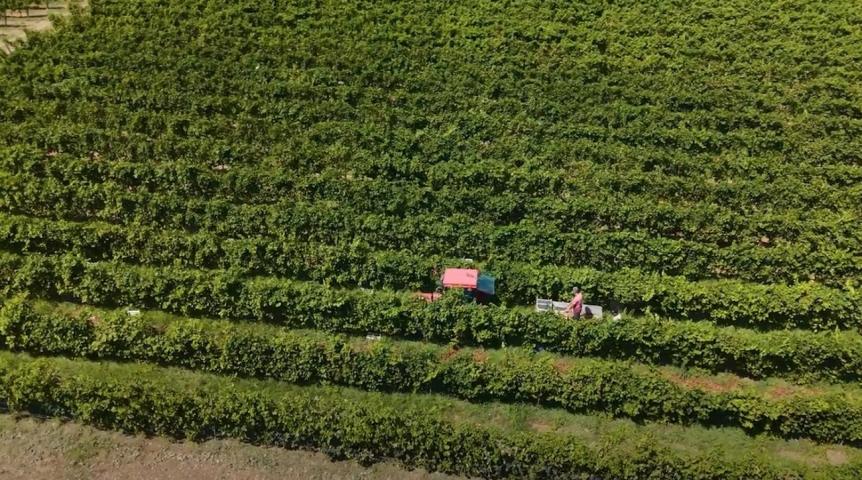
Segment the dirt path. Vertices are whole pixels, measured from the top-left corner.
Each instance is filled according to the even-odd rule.
[[[353,462],[332,462],[323,454],[252,446],[233,441],[213,441],[197,444],[188,442],[174,443],[162,438],[147,438],[102,431],[72,423],[62,423],[55,420],[42,421],[26,418],[18,420],[9,415],[0,415],[0,479],[54,480],[93,479],[166,480],[171,479],[206,480],[228,479],[247,480],[322,480],[326,479],[409,480],[454,480],[458,478],[439,474],[430,474],[424,471],[407,471],[393,464],[382,464],[365,468]]]
[[[47,10],[43,1],[37,8],[31,8],[28,15],[26,12],[8,12],[9,16],[6,21],[6,26],[0,19],[0,51],[7,53],[12,51],[14,43],[18,41],[26,38],[26,32],[31,31],[42,31],[50,29],[52,25],[51,26],[50,15],[63,15],[68,14],[68,7],[66,2],[49,2]]]

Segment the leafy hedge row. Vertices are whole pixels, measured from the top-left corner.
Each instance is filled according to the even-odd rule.
[[[421,255],[406,251],[374,251],[367,245],[359,242],[337,245],[328,245],[295,239],[278,240],[266,238],[223,239],[216,235],[204,232],[190,234],[184,231],[166,230],[145,226],[124,227],[105,223],[56,221],[0,214],[0,249],[17,252],[50,254],[69,253],[93,261],[116,261],[155,266],[168,265],[186,268],[217,269],[230,269],[249,275],[265,275],[317,281],[335,285],[409,290],[432,289],[436,286],[435,269],[442,273],[442,266],[463,264],[463,260],[430,255]]]
[[[131,305],[168,308],[175,312],[192,311],[190,305],[197,306],[198,313],[235,319],[262,320],[292,327],[312,327],[334,332],[359,333],[377,332],[388,335],[446,343],[492,347],[519,345],[572,355],[635,360],[639,362],[701,368],[714,372],[730,372],[757,378],[777,375],[798,380],[857,381],[862,379],[862,337],[853,332],[828,332],[784,331],[758,332],[742,329],[718,327],[706,322],[672,321],[649,317],[628,317],[622,322],[600,321],[573,322],[560,316],[492,306],[463,305],[456,299],[447,298],[436,304],[412,303],[370,303],[371,298],[359,296],[348,305],[342,305],[344,313],[331,309],[329,318],[313,310],[314,306],[303,306],[297,315],[290,315],[288,308],[299,308],[292,304],[282,303],[282,308],[270,306],[267,311],[245,308],[237,304],[227,304],[217,307],[196,304],[206,300],[206,286],[199,285],[199,293],[189,298],[190,304],[168,304],[168,292],[149,298],[124,296],[120,299],[101,297],[97,299],[107,303],[127,301]],[[254,287],[248,287],[244,297],[234,297],[237,302],[247,302]],[[142,279],[144,272],[138,271],[129,280]],[[88,294],[93,292],[69,293],[64,289],[66,295]],[[83,299],[93,301],[93,297],[86,295]],[[362,315],[376,315],[368,319]]]
[[[133,14],[161,11],[148,5],[97,6],[90,28],[97,31],[115,25],[148,34],[136,51],[124,46],[114,35],[104,34],[97,45],[81,25],[57,41],[45,41],[56,53],[35,52],[15,61],[1,90],[9,90],[11,108],[1,108],[10,127],[5,138],[79,152],[110,151],[121,157],[223,159],[246,163],[287,153],[291,162],[307,154],[312,161],[390,154],[396,161],[456,159],[469,163],[477,158],[564,158],[577,139],[659,150],[651,164],[667,165],[674,154],[709,154],[786,155],[786,163],[858,163],[858,93],[852,88],[859,60],[853,56],[854,4],[845,0],[827,5],[799,2],[797,16],[737,5],[722,9],[712,2],[680,14],[663,5],[618,5],[609,11],[600,2],[561,7],[537,4],[524,9],[478,2],[442,7],[424,2],[413,6],[300,5],[285,13],[283,5],[229,4],[218,15],[191,3],[170,10],[182,22],[141,25]],[[197,30],[206,30],[231,62],[214,61],[209,45],[182,51]],[[100,52],[87,65],[70,61],[73,52]],[[59,123],[51,102],[60,99],[70,104]],[[764,55],[777,36],[786,50],[780,55]],[[372,26],[361,26],[351,19],[364,9]],[[245,25],[229,16],[246,9],[250,20]],[[723,77],[727,82],[705,91],[702,86]],[[220,38],[233,30],[246,43]],[[103,67],[115,64],[117,75],[104,76]],[[738,28],[728,32],[727,18],[736,19]],[[659,40],[662,35],[674,43],[670,49]],[[56,68],[26,68],[31,62]],[[651,12],[664,21],[643,20]],[[758,81],[770,71],[774,82]],[[331,38],[352,39],[336,46]],[[616,16],[621,22],[607,23],[608,16]],[[415,18],[430,19],[419,27]],[[838,132],[828,143],[823,137]],[[710,69],[697,68],[707,60]]]
[[[553,266],[535,266],[527,264],[489,261],[485,267],[495,273],[500,284],[505,286],[506,292],[511,298],[550,297],[565,297],[570,285],[578,285],[591,295],[589,299],[608,305],[615,301],[636,311],[644,311],[675,318],[705,320],[726,325],[750,326],[756,328],[802,328],[818,330],[833,328],[857,328],[862,322],[862,292],[851,289],[843,291],[812,282],[789,285],[777,284],[757,284],[732,280],[719,280],[690,282],[681,277],[664,275],[631,269],[610,272]]]
[[[101,316],[86,313],[77,318],[36,314],[18,299],[0,309],[0,340],[5,348],[41,353],[153,362],[225,374],[273,378],[296,383],[322,382],[373,390],[438,392],[473,401],[495,400],[528,402],[580,412],[596,411],[637,420],[654,420],[740,427],[752,433],[764,432],[787,437],[808,437],[820,441],[862,444],[862,401],[840,394],[796,394],[773,400],[759,393],[732,388],[725,392],[711,393],[674,382],[659,371],[635,368],[624,363],[538,355],[509,349],[499,352],[469,351],[459,353],[437,346],[382,342],[362,342],[353,344],[345,338],[251,328],[227,324],[212,330],[206,322],[183,321],[156,328],[141,318],[120,314]]]
[[[586,479],[591,473],[603,479],[683,478],[696,480],[753,479],[785,480],[806,478],[853,479],[860,471],[856,464],[820,469],[817,475],[757,459],[755,455],[734,461],[711,453],[679,454],[646,435],[636,438],[616,438],[597,449],[575,436],[501,430],[472,423],[446,421],[440,414],[405,401],[389,402],[374,396],[357,401],[336,391],[329,392],[294,390],[279,397],[267,392],[268,383],[258,382],[244,388],[225,382],[208,381],[207,376],[167,372],[136,379],[132,370],[122,367],[102,372],[82,363],[80,369],[57,368],[52,360],[18,361],[0,363],[0,400],[9,410],[64,417],[103,428],[200,440],[211,438],[234,438],[245,442],[289,448],[314,448],[337,458],[354,458],[366,464],[389,458],[429,470],[489,478]]]
[[[346,290],[310,282],[299,282],[270,277],[249,278],[234,270],[190,270],[171,267],[141,267],[113,262],[88,262],[72,255],[50,256],[32,255],[24,256],[5,253],[0,256],[0,288],[6,292],[29,290],[53,298],[63,296],[89,303],[121,305],[144,305],[176,312],[278,321],[287,318],[321,328],[332,323],[358,322],[358,331],[375,330],[395,335],[436,337],[437,333],[427,322],[441,314],[406,292]],[[858,327],[862,321],[862,313],[857,296],[825,288],[816,284],[802,284],[795,286],[747,284],[729,281],[689,283],[682,279],[628,270],[612,273],[554,267],[535,268],[522,264],[489,264],[490,271],[501,272],[500,281],[516,297],[551,296],[567,291],[573,285],[583,285],[590,301],[607,302],[612,296],[621,304],[683,319],[704,319],[721,324],[749,325],[762,329],[797,327],[817,330]],[[509,312],[490,308],[489,312]],[[505,321],[495,321],[501,329]]]
[[[446,191],[438,203],[431,202],[425,195],[397,195],[406,188],[391,184],[377,191],[362,188],[363,182],[355,182],[359,191],[333,192],[337,200],[312,203],[285,198],[274,204],[236,204],[225,200],[193,199],[168,193],[152,193],[113,183],[65,182],[50,178],[1,174],[0,207],[9,211],[48,217],[96,218],[121,223],[143,222],[193,230],[207,230],[231,237],[254,235],[276,236],[305,230],[316,235],[351,234],[381,237],[378,241],[414,246],[417,237],[431,239],[427,245],[439,249],[451,247],[476,256],[488,256],[518,239],[505,230],[524,225],[533,230],[526,232],[531,240],[540,238],[539,232],[552,236],[547,249],[532,249],[532,255],[560,255],[554,237],[562,233],[603,230],[619,231],[638,230],[645,234],[696,243],[711,243],[723,247],[740,244],[737,248],[766,249],[757,243],[765,236],[773,247],[788,243],[807,252],[823,251],[832,258],[862,249],[862,236],[856,227],[858,216],[851,212],[798,210],[778,213],[762,212],[746,218],[733,210],[712,204],[678,206],[637,195],[590,197],[568,194],[559,197],[537,198],[526,203],[506,195],[495,195],[485,198],[473,191]],[[467,226],[473,231],[469,240],[463,232]],[[302,212],[310,209],[316,215],[310,218]]]
[[[862,177],[862,167],[852,165],[810,166],[789,172],[785,165],[760,158],[757,167],[759,175],[769,174],[774,177],[770,183],[751,177],[751,162],[739,162],[740,174],[721,172],[727,177],[708,183],[691,181],[689,176],[704,175],[704,161],[690,166],[699,170],[686,172],[686,176],[655,171],[642,171],[636,162],[625,177],[619,176],[620,162],[579,164],[577,178],[565,175],[565,170],[556,165],[533,165],[516,169],[498,160],[482,160],[470,165],[455,161],[416,164],[412,170],[394,171],[386,168],[385,158],[351,163],[346,176],[344,165],[316,165],[310,170],[304,168],[270,171],[247,165],[230,166],[227,171],[216,166],[182,162],[100,161],[63,154],[46,157],[40,149],[19,145],[0,148],[0,170],[51,178],[69,184],[85,181],[100,183],[110,181],[150,192],[170,192],[184,196],[208,198],[220,197],[243,203],[274,203],[286,197],[308,200],[337,200],[345,195],[362,202],[382,200],[377,197],[387,193],[390,204],[392,198],[425,198],[437,204],[470,192],[483,194],[489,197],[514,195],[522,204],[538,196],[545,197],[576,193],[576,200],[586,196],[607,198],[608,194],[645,195],[666,201],[715,203],[747,214],[752,208],[765,204],[775,205],[779,209],[847,209],[859,207],[862,195],[854,194]],[[724,160],[731,165],[735,156]],[[471,204],[465,204],[463,208],[476,208]],[[482,214],[493,214],[484,208]]]
[[[87,223],[49,220],[0,213],[0,249],[24,253],[72,253],[94,261],[112,260],[151,265],[171,265],[186,268],[231,269],[251,274],[307,279],[339,285],[400,289],[433,288],[437,272],[448,266],[467,265],[463,260],[407,251],[375,251],[365,243],[357,242],[335,245],[325,245],[298,239],[279,240],[264,238],[222,239],[216,235],[204,232],[191,234],[139,225],[126,227],[96,222]],[[603,270],[603,257],[616,255],[615,263],[636,265],[650,251],[655,261],[639,264],[647,272],[672,263],[661,263],[673,254],[674,248],[664,256],[656,250],[626,242],[626,238],[637,237],[629,234],[607,234],[598,236],[584,235],[585,243],[572,242],[580,247],[579,252],[587,259],[581,264]],[[533,287],[519,291],[502,284],[497,297],[503,302],[511,304],[531,302],[541,287]],[[541,294],[564,295],[566,285],[561,285]],[[515,272],[509,272],[514,285],[528,283]],[[491,262],[487,264],[499,264],[501,270],[510,268],[509,262]],[[614,297],[614,291],[607,291],[603,296]],[[684,254],[677,261],[682,264],[688,256]],[[639,299],[633,308],[644,302]],[[830,289],[818,287],[826,293]],[[599,247],[591,253],[590,247]]]
[[[734,277],[764,282],[793,282],[813,278],[835,285],[858,284],[862,263],[836,238],[849,238],[840,233],[827,237],[823,231],[805,234],[795,243],[771,241],[769,248],[758,244],[752,232],[732,240],[724,247],[678,238],[657,238],[659,232],[627,230],[637,225],[637,219],[577,217],[567,224],[551,214],[536,222],[529,221],[503,226],[478,221],[462,212],[443,218],[430,214],[402,217],[391,213],[403,207],[383,208],[378,213],[361,213],[347,200],[342,204],[283,201],[275,205],[238,205],[222,201],[189,200],[181,197],[128,191],[115,185],[91,185],[79,188],[50,181],[17,183],[16,177],[0,177],[0,183],[7,188],[0,191],[0,208],[24,214],[56,218],[97,219],[129,225],[146,225],[205,232],[227,238],[260,237],[298,239],[329,244],[363,242],[375,249],[408,249],[419,255],[516,259],[547,264],[579,265],[608,270],[636,267],[695,278]],[[664,214],[650,215],[656,205],[630,205],[629,214],[649,222],[654,218],[664,218]],[[698,220],[684,228],[693,232],[704,232],[713,228],[707,220]],[[839,221],[851,236],[860,236],[859,231],[846,218]],[[597,202],[596,206],[607,209],[607,201]],[[600,230],[608,225],[614,226],[609,233]],[[682,224],[673,222],[676,229]]]

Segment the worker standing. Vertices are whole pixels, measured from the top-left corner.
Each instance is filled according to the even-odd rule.
[[[614,321],[618,321],[622,319],[621,311],[621,307],[620,304],[616,300],[612,300],[611,303],[611,311],[613,315],[612,320]]]
[[[571,311],[572,318],[576,319],[580,319],[581,313],[583,309],[583,297],[581,292],[578,287],[574,287],[572,291],[573,298],[569,304],[567,311]]]

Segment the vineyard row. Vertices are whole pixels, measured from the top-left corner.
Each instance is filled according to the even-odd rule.
[[[400,217],[383,214],[358,212],[351,203],[306,203],[285,201],[275,205],[241,205],[211,200],[193,200],[159,194],[132,192],[111,185],[72,187],[48,181],[19,183],[14,177],[3,177],[0,208],[25,215],[67,219],[91,219],[129,225],[148,225],[212,234],[224,239],[262,236],[281,240],[295,238],[315,243],[334,244],[355,243],[358,238],[374,250],[406,249],[417,255],[436,255],[458,257],[515,259],[542,264],[579,265],[608,270],[637,266],[646,270],[685,275],[689,278],[732,277],[765,282],[782,281],[791,283],[813,279],[835,286],[853,285],[859,282],[860,260],[831,237],[827,231],[801,233],[804,237],[793,243],[776,242],[771,246],[750,242],[732,243],[725,248],[687,240],[654,237],[645,231],[601,231],[601,222],[581,219],[582,224],[559,227],[563,222],[525,222],[502,227],[476,221],[463,213],[443,218],[433,214]],[[832,232],[841,235],[845,243],[862,243],[852,217],[836,217]],[[651,224],[652,213],[630,204],[630,215]],[[709,236],[709,230],[697,230],[696,224],[691,226],[698,236]],[[717,233],[721,227],[710,227]]]
[[[301,282],[271,277],[249,278],[233,270],[190,270],[173,267],[143,267],[113,262],[89,262],[71,255],[47,256],[4,253],[0,258],[0,293],[30,291],[49,298],[70,298],[81,302],[108,305],[136,305],[181,313],[255,320],[329,330],[363,333],[374,332],[413,338],[453,338],[451,332],[477,321],[471,309],[463,310],[467,318],[454,317],[444,322],[446,309],[438,304],[427,304],[407,292],[348,290],[311,282]],[[690,284],[667,277],[628,271],[608,274],[582,269],[540,269],[519,271],[511,264],[510,277],[500,277],[514,291],[531,289],[538,294],[565,290],[572,285],[581,285],[597,299],[607,299],[609,291],[624,305],[645,303],[654,314],[672,312],[680,319],[707,319],[718,324],[734,324],[762,329],[801,328],[824,330],[859,327],[862,313],[858,297],[803,284],[794,287],[723,283],[717,291],[714,283]],[[519,312],[527,309],[500,307],[481,307],[483,321],[490,321],[502,336],[507,323],[513,320],[524,321]],[[530,283],[515,284],[515,277]]]
[[[429,165],[419,162],[407,162],[402,169],[391,159],[383,159],[281,171],[262,171],[260,165],[248,166],[204,165],[174,161],[164,162],[94,161],[91,155],[81,158],[55,152],[49,158],[39,149],[14,146],[0,152],[0,169],[10,173],[50,177],[67,184],[89,181],[98,183],[110,181],[152,192],[169,192],[188,197],[221,197],[238,203],[273,203],[288,197],[308,200],[333,199],[335,194],[360,189],[358,193],[365,194],[386,190],[380,184],[394,183],[398,187],[389,194],[438,201],[448,195],[471,191],[491,195],[515,194],[524,203],[537,196],[546,197],[575,193],[577,197],[607,197],[611,195],[646,195],[658,201],[718,204],[747,216],[751,210],[771,206],[773,211],[792,209],[849,209],[862,206],[862,166],[809,166],[789,173],[785,163],[763,161],[765,171],[724,178],[722,170],[692,173],[711,177],[714,181],[693,183],[687,176],[642,170],[651,160],[646,159],[614,161],[611,165],[586,163],[581,158],[567,168],[545,166],[534,160],[517,169],[499,160],[484,160],[469,164],[448,161]],[[751,165],[750,158],[743,165]]]
[[[153,266],[170,266],[188,269],[214,269],[227,270],[247,276],[258,275],[315,281],[340,286],[432,291],[435,287],[435,272],[440,273],[443,267],[472,264],[461,259],[416,254],[406,251],[375,251],[360,243],[329,246],[299,240],[243,239],[222,241],[214,235],[205,233],[189,234],[140,227],[132,229],[97,223],[56,222],[0,214],[0,248],[26,254],[65,254],[93,261],[111,261]],[[539,266],[493,259],[481,265],[501,279],[496,298],[507,305],[530,304],[538,296],[564,297],[572,284],[577,282],[598,301],[621,302],[630,310],[656,309],[665,315],[701,317],[721,321],[722,317],[702,312],[670,309],[659,296],[669,297],[687,292],[716,297],[732,295],[732,291],[749,290],[749,296],[757,292],[769,297],[784,291],[788,301],[807,302],[802,298],[813,294],[815,298],[806,301],[827,302],[831,299],[848,300],[850,293],[811,283],[784,285],[762,285],[732,280],[692,282],[678,276],[661,275],[630,269],[609,273],[598,269]],[[639,252],[620,248],[618,255],[630,253],[635,261]],[[770,310],[764,309],[760,313],[770,315]],[[538,282],[540,278],[549,282],[544,285]],[[605,248],[609,255],[615,251],[611,248]],[[637,281],[644,282],[639,286],[632,286]],[[753,305],[740,305],[741,310]],[[730,297],[741,302],[745,299]]]
[[[574,433],[552,434],[486,425],[470,406],[438,401],[427,397],[371,394],[331,388],[288,388],[279,383],[258,381],[230,382],[218,377],[170,369],[44,359],[36,360],[5,354],[0,359],[0,404],[10,411],[69,418],[101,428],[198,440],[213,438],[233,438],[249,443],[291,448],[315,448],[335,458],[353,458],[369,463],[388,458],[426,469],[487,478],[534,478],[579,479],[592,473],[622,480],[641,479],[644,472],[659,472],[666,477],[699,480],[787,480],[805,472],[805,478],[837,480],[856,479],[861,467],[855,462],[842,466],[821,468],[809,464],[791,467],[766,455],[758,456],[754,447],[737,460],[706,453],[686,453],[670,446],[674,443],[643,432],[626,435],[607,435],[599,431],[602,447],[597,447],[594,438],[583,438]],[[444,414],[455,408],[468,414],[454,421]],[[485,404],[483,410],[502,410]]]
[[[310,335],[222,324],[220,329],[207,329],[208,322],[184,322],[158,326],[148,325],[145,320],[122,313],[109,316],[86,314],[79,318],[38,314],[19,300],[0,309],[0,340],[5,348],[44,354],[150,362],[224,374],[277,379],[294,383],[329,383],[368,390],[440,393],[471,401],[515,401],[562,408],[574,412],[599,412],[633,419],[739,427],[754,433],[764,432],[790,438],[808,437],[823,442],[862,444],[862,394],[845,385],[840,391],[818,394],[784,392],[781,399],[771,399],[765,393],[732,388],[714,394],[684,384],[697,384],[698,378],[682,378],[674,383],[671,373],[645,369],[618,362],[538,355],[516,350],[456,352],[443,347],[374,341],[352,344],[346,339],[318,334]]]

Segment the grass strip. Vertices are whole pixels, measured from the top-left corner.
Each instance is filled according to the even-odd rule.
[[[707,479],[791,479],[796,478],[851,479],[860,472],[860,451],[840,446],[818,446],[804,442],[784,442],[765,437],[749,439],[731,429],[708,430],[651,425],[645,426],[528,407],[491,404],[475,405],[434,396],[370,393],[331,387],[295,387],[276,382],[238,380],[161,367],[83,362],[55,358],[34,360],[26,356],[1,353],[0,358],[0,399],[9,410],[69,418],[102,428],[198,440],[229,437],[250,443],[321,450],[336,458],[354,458],[368,463],[385,459],[398,459],[405,465],[486,478],[585,478],[590,474],[619,479],[666,478]],[[696,450],[697,445],[709,445],[708,449]]]
[[[777,436],[859,444],[862,439],[862,392],[847,385],[812,385],[800,387],[780,381],[756,382],[728,375],[716,377],[694,375],[669,368],[657,369],[624,362],[560,356],[517,349],[488,350],[456,349],[424,343],[355,339],[316,332],[294,332],[263,325],[174,318],[155,324],[147,318],[129,315],[122,311],[104,312],[83,310],[76,315],[39,312],[20,298],[8,302],[0,312],[0,334],[5,347],[39,353],[152,362],[233,375],[281,379],[299,384],[328,383],[372,390],[437,392],[469,400],[523,401],[580,412],[603,412],[617,417],[682,423],[741,427],[751,433],[768,432]]]
[[[400,292],[334,289],[320,284],[270,279],[249,279],[230,271],[192,271],[169,268],[154,269],[111,263],[89,263],[73,257],[16,256],[0,254],[0,288],[5,295],[28,290],[41,297],[108,306],[128,306],[163,310],[177,314],[258,321],[292,327],[358,334],[376,333],[394,337],[493,347],[505,344],[538,347],[564,354],[636,360],[650,363],[692,366],[714,371],[727,371],[755,377],[779,375],[801,380],[854,381],[862,377],[862,340],[857,332],[815,332],[796,330],[757,331],[717,326],[707,322],[665,320],[652,317],[628,317],[622,322],[600,321],[573,322],[561,316],[518,308],[466,304],[455,294],[430,305]]]

